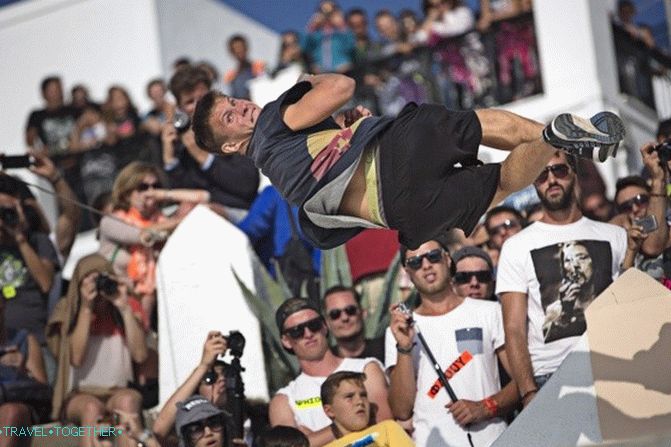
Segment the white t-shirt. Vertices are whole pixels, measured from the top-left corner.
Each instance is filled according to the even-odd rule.
[[[594,221],[584,217],[574,223],[566,225],[552,225],[540,222],[534,223],[506,241],[502,248],[497,272],[496,293],[511,292],[525,293],[528,297],[528,337],[529,351],[535,376],[554,373],[586,328],[584,310],[619,274],[626,250],[627,240],[626,230],[618,226]]]
[[[446,314],[439,316],[424,316],[415,314],[414,319],[434,356],[445,373],[457,398],[478,401],[497,393],[500,387],[496,350],[505,343],[500,305],[495,302],[466,298],[462,304]],[[450,402],[448,394],[443,390],[433,365],[416,337],[412,354],[416,374],[417,391],[413,410],[414,440],[416,445],[436,447],[451,446],[469,446],[466,432],[471,431],[474,445],[480,447],[490,446],[506,427],[505,422],[498,418],[471,425],[467,431],[460,427],[444,406]],[[397,361],[396,340],[388,327],[385,342],[385,363],[387,368],[393,367]]]
[[[325,413],[322,407],[320,395],[321,386],[327,377],[323,376],[311,376],[302,372],[298,376],[285,387],[277,391],[278,394],[286,395],[293,413],[296,424],[304,426],[315,432],[333,423]],[[365,367],[370,363],[376,363],[383,369],[382,365],[376,358],[371,357],[362,359],[345,358],[337,368],[332,373],[344,371],[364,372]]]

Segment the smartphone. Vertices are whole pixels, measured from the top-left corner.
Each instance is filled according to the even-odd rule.
[[[637,226],[641,226],[643,233],[650,233],[654,231],[658,228],[658,224],[655,215],[648,215],[639,219],[634,219],[632,223]]]
[[[2,169],[10,169],[27,168],[35,164],[35,159],[32,155],[27,154],[23,155],[17,155],[13,156],[9,155],[0,155],[0,165]]]

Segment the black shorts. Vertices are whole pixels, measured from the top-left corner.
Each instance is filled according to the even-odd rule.
[[[380,138],[380,178],[384,213],[388,226],[399,231],[399,242],[411,249],[415,249],[424,242],[436,238],[452,228],[461,228],[468,236],[491,204],[499,183],[500,164],[482,164],[476,159],[482,136],[481,125],[474,111],[451,111],[442,106],[409,104],[401,112],[395,121]],[[461,166],[455,167],[458,162]]]

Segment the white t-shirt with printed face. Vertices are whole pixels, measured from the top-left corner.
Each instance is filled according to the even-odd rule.
[[[528,344],[535,376],[554,373],[586,328],[584,310],[619,274],[626,250],[627,242],[626,230],[618,226],[594,221],[584,217],[574,223],[566,225],[552,225],[540,222],[534,223],[506,241],[502,248],[497,272],[496,293],[515,292],[525,293],[528,297]]]
[[[496,350],[504,344],[504,337],[500,305],[495,302],[466,298],[463,303],[448,313],[440,316],[423,316],[415,314],[414,319],[434,356],[445,373],[458,399],[481,400],[498,392],[500,387]],[[451,400],[438,380],[438,375],[416,336],[412,354],[416,375],[417,390],[413,412],[414,440],[417,446],[441,447],[446,446],[470,446],[466,434],[471,431],[474,446],[482,447],[490,445],[506,428],[505,422],[498,418],[471,425],[468,431],[460,427],[445,407]],[[388,327],[385,342],[385,366],[391,369],[397,362],[396,340]]]

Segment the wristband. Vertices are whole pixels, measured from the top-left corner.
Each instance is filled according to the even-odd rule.
[[[411,346],[409,348],[405,348],[401,347],[397,342],[396,347],[396,349],[398,353],[407,355],[411,354],[413,349],[416,344],[416,343],[413,342]]]
[[[488,397],[484,399],[483,398],[483,402],[484,406],[491,417],[493,417],[497,416],[499,408],[497,403],[493,397]]]

